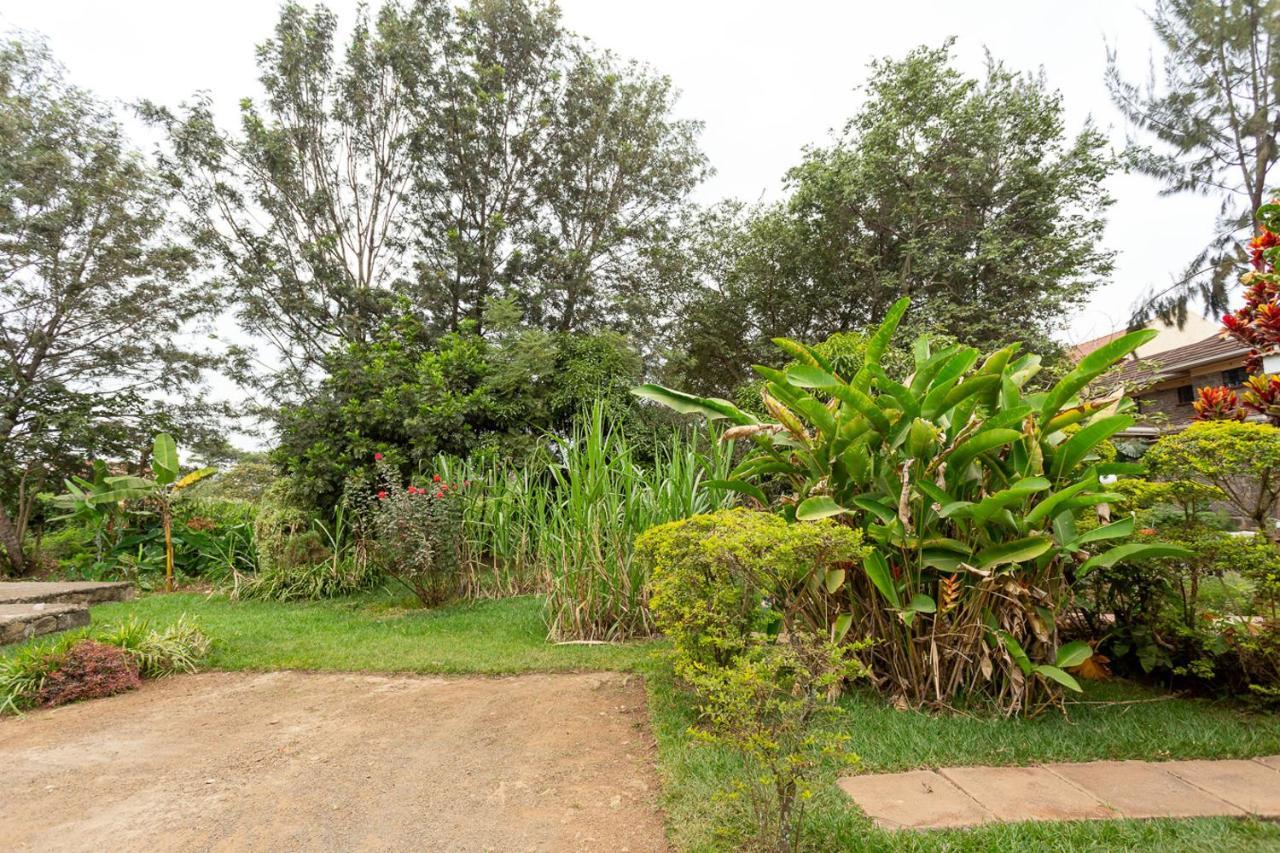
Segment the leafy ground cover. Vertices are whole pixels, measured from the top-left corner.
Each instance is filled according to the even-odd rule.
[[[188,613],[215,640],[208,666],[228,670],[306,669],[461,674],[492,674],[599,669],[637,671],[646,675],[663,784],[663,802],[671,838],[680,850],[732,850],[747,820],[741,803],[723,795],[740,769],[731,753],[690,736],[694,715],[688,695],[678,689],[663,656],[663,641],[612,645],[551,645],[545,642],[541,600],[527,597],[453,605],[429,611],[412,608],[406,594],[379,591],[353,597],[315,603],[231,602],[220,596],[183,593],[95,607],[95,624],[117,624],[137,615],[159,625]],[[1280,716],[1247,713],[1228,703],[1170,697],[1129,683],[1089,683],[1082,698],[1067,704],[1067,716],[1049,713],[1030,720],[895,711],[869,691],[858,691],[841,701],[841,713],[830,723],[850,733],[867,773],[970,763],[1019,764],[1053,760],[1219,758],[1280,753]],[[879,831],[849,806],[833,783],[843,768],[834,761],[824,768],[807,809],[806,848],[823,850],[1226,849],[1280,849],[1280,826],[1260,821],[1211,819],[1004,825],[972,830],[898,834]]]

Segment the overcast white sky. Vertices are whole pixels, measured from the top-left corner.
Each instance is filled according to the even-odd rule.
[[[1121,145],[1127,129],[1108,99],[1103,82],[1106,43],[1116,45],[1130,77],[1145,77],[1154,43],[1144,13],[1155,0],[984,0],[892,2],[869,0],[561,0],[567,26],[622,55],[643,60],[672,77],[683,93],[680,113],[706,122],[702,145],[718,173],[699,191],[702,200],[736,197],[751,200],[776,196],[784,170],[798,161],[803,146],[823,141],[855,111],[868,60],[879,55],[899,56],[917,44],[937,45],[950,34],[958,37],[957,52],[966,70],[979,73],[985,48],[1017,70],[1044,69],[1050,85],[1062,91],[1073,129],[1090,116]],[[113,100],[132,101],[143,97],[172,105],[203,88],[212,92],[221,113],[230,120],[240,97],[258,95],[253,48],[271,32],[278,6],[273,0],[126,0],[5,0],[0,6],[0,28],[43,32],[75,82]],[[1071,338],[1082,339],[1123,326],[1134,298],[1149,285],[1167,285],[1211,235],[1216,201],[1194,197],[1160,198],[1155,182],[1136,176],[1118,176],[1110,182],[1115,199],[1105,243],[1120,253],[1112,283],[1098,291],[1090,308],[1072,322]],[[357,0],[333,0],[329,5],[350,21]]]

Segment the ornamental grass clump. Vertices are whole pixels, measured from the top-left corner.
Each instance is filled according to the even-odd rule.
[[[652,384],[635,391],[676,410],[733,422],[723,437],[752,441],[752,449],[722,485],[796,524],[831,518],[861,530],[871,551],[837,589],[838,617],[851,623],[850,638],[872,641],[863,654],[875,684],[901,704],[949,707],[961,697],[985,699],[1005,713],[1031,714],[1061,701],[1062,689],[1080,690],[1068,670],[1092,654],[1086,643],[1060,643],[1057,620],[1076,580],[1105,565],[1185,553],[1181,548],[1146,542],[1120,544],[1089,557],[1084,545],[1128,539],[1135,530],[1132,516],[1083,531],[1075,524],[1083,514],[1116,498],[1100,484],[1104,475],[1136,472],[1134,466],[1103,460],[1101,443],[1134,423],[1131,403],[1119,396],[1089,402],[1079,395],[1119,360],[1153,337],[1151,330],[1129,333],[1091,353],[1052,386],[1039,391],[1030,383],[1041,367],[1038,355],[1020,355],[1016,343],[981,358],[975,348],[953,344],[934,351],[927,336],[916,340],[911,374],[898,378],[885,372],[881,362],[909,300],[902,299],[868,343],[864,361],[854,375],[843,375],[812,348],[783,338],[775,342],[796,361],[784,370],[755,366],[765,383],[761,396],[768,418],[759,418],[723,400],[698,397]]]
[[[621,430],[610,427],[603,406],[597,403],[566,438],[557,438],[554,451],[559,461],[549,467],[552,481],[546,526],[537,534],[548,577],[546,615],[551,640],[621,640],[651,635],[654,627],[647,603],[648,568],[634,556],[634,539],[649,527],[728,505],[730,494],[705,489],[705,483],[724,478],[730,467],[731,444],[703,446],[676,433],[669,441],[656,444],[652,462],[640,462],[635,449]]]

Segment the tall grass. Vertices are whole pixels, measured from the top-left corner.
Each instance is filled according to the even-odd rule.
[[[724,479],[731,465],[732,446],[677,432],[654,442],[653,461],[642,460],[634,443],[607,419],[602,405],[589,409],[568,436],[552,438],[549,452],[516,469],[495,460],[468,464],[438,459],[436,472],[450,480],[471,480],[464,520],[467,547],[465,588],[471,597],[486,597],[537,591],[545,593],[548,633],[551,640],[617,640],[648,635],[654,629],[646,605],[647,572],[633,556],[634,539],[650,526],[720,508],[730,502],[729,494],[704,488],[707,480]]]

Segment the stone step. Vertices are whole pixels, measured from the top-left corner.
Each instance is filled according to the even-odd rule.
[[[88,625],[90,621],[88,605],[83,603],[57,603],[35,602],[0,604],[0,645],[20,642],[42,635]]]
[[[0,583],[0,604],[59,603],[86,605],[129,600],[135,596],[135,589],[132,584],[124,582],[62,582],[6,581]]]

